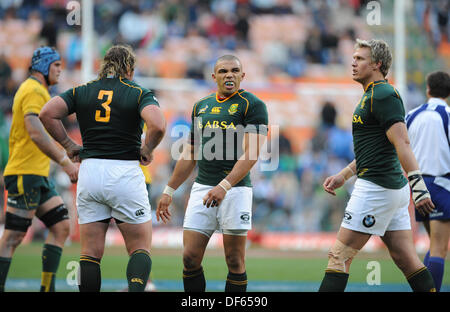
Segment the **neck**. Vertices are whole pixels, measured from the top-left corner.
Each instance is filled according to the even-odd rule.
[[[428,101],[430,99],[438,99],[444,101],[446,101],[446,98],[436,97],[437,96],[432,96],[428,94],[427,97]]]
[[[361,83],[363,87],[364,90],[366,90],[368,85],[374,81],[385,80],[385,78],[380,72],[376,72],[370,77],[366,80],[362,82]]]
[[[43,74],[39,72],[34,72],[30,75],[39,81],[47,90],[49,89],[49,85],[48,85],[46,80]]]

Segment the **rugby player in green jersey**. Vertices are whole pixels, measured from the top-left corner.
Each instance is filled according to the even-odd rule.
[[[124,239],[129,258],[126,273],[128,284],[128,291],[144,291],[151,269],[150,247],[152,230],[151,211],[144,175],[138,164],[147,165],[152,161],[152,152],[160,142],[165,132],[165,120],[153,92],[142,87],[132,81],[136,60],[134,53],[130,47],[123,45],[110,47],[104,58],[98,79],[71,89],[55,97],[46,104],[40,114],[42,122],[54,139],[66,148],[68,156],[74,159],[81,158],[77,191],[77,207],[81,244],[79,291],[100,291],[101,285],[100,261],[104,253],[105,237],[111,218],[114,218]],[[84,147],[76,146],[68,136],[60,120],[71,113],[76,113]],[[145,141],[141,143],[143,121],[147,126]]]
[[[405,276],[413,291],[435,291],[435,287],[430,273],[418,257],[414,246],[408,209],[410,197],[410,188],[402,171],[402,167],[407,174],[416,208],[423,214],[429,214],[434,208],[430,196],[423,180],[416,160],[411,148],[405,123],[405,112],[402,100],[398,92],[385,78],[392,62],[392,56],[388,46],[383,40],[373,40],[367,41],[357,39],[352,65],[352,78],[363,86],[364,93],[353,114],[352,126],[355,160],[337,174],[325,179],[323,186],[328,193],[335,195],[335,189],[339,188],[351,177],[356,174],[357,179],[335,242],[329,252],[329,261],[319,291],[344,291],[349,277],[349,267],[353,258],[366,243],[372,235],[378,235],[386,245],[393,260]]]
[[[189,176],[198,163],[198,175],[192,188],[189,201],[186,209],[183,227],[183,262],[184,266],[183,275],[184,288],[186,292],[197,291],[205,291],[206,283],[202,266],[202,261],[206,247],[212,234],[217,230],[223,233],[223,242],[226,263],[228,267],[228,275],[226,280],[225,291],[245,292],[247,288],[247,277],[245,265],[246,234],[251,228],[252,204],[252,191],[249,171],[257,161],[260,149],[266,138],[268,121],[267,109],[264,103],[253,94],[240,88],[240,84],[245,75],[240,60],[233,55],[224,55],[216,61],[212,77],[217,85],[217,92],[198,101],[193,107],[191,133],[190,141],[185,144],[180,158],[158,204],[156,215],[157,219],[165,223],[170,220],[171,215],[168,209],[172,201],[172,194]]]

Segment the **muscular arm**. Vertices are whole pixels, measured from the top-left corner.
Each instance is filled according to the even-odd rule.
[[[66,149],[68,156],[72,159],[79,161],[78,157],[78,153],[81,147],[72,140],[68,135],[61,121],[61,119],[68,115],[68,109],[66,104],[64,100],[60,97],[56,96],[46,103],[39,115],[39,119],[52,137]]]
[[[170,178],[166,188],[171,188],[172,192],[178,188],[189,176],[192,172],[196,165],[196,161],[194,158],[194,146],[188,143],[184,144],[182,155],[177,162],[174,170]],[[165,190],[160,199],[157,208],[156,213],[157,221],[161,221],[167,223],[171,218],[171,214],[169,210],[169,207],[172,202],[172,194],[168,193],[167,194]]]
[[[406,126],[403,122],[397,122],[390,127],[386,133],[389,140],[395,147],[401,165],[408,175],[408,179],[412,189],[414,202],[420,213],[425,214],[432,212],[434,207],[425,184],[422,179],[417,161],[412,151]]]
[[[173,189],[177,189],[190,175],[194,169],[196,165],[196,161],[194,157],[194,146],[186,142],[183,147],[183,151],[180,158],[177,162],[171,177],[167,185]]]
[[[147,125],[147,131],[145,135],[144,143],[141,148],[141,155],[144,162],[141,164],[147,165],[150,163],[152,156],[153,151],[159,144],[163,138],[165,133],[166,125],[165,119],[163,114],[161,110],[158,106],[154,105],[147,105],[141,112],[141,117]]]
[[[260,150],[266,139],[266,136],[254,133],[245,133],[244,136],[243,145],[244,153],[235,164],[232,170],[225,179],[229,183],[228,187],[235,185],[245,177],[254,165],[257,162]],[[205,195],[202,202],[208,207],[213,206],[219,206],[225,197],[227,190],[227,186],[221,185],[226,181],[222,181]]]
[[[336,196],[336,194],[334,190],[344,185],[345,181],[349,179],[354,175],[356,174],[356,160],[353,160],[351,163],[344,168],[337,174],[326,178],[323,184],[323,187],[325,191],[335,196]]]
[[[266,142],[266,136],[254,133],[245,133],[243,143],[243,147],[244,153],[235,164],[231,172],[227,175],[226,180],[233,186],[238,183],[244,178],[254,165],[257,162],[262,145]]]
[[[24,117],[25,122],[25,126],[28,133],[31,139],[38,147],[42,152],[54,161],[58,163],[64,158],[65,154],[62,149],[58,148],[50,137],[45,130],[43,125],[40,120],[38,116],[33,114],[29,114]]]
[[[403,122],[397,122],[390,127],[386,133],[389,140],[394,146],[396,150],[399,160],[403,168],[407,173],[412,171],[419,170],[419,167],[411,148],[406,126]]]

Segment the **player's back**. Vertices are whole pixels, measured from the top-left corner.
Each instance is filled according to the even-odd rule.
[[[125,78],[101,78],[69,90],[61,95],[68,105],[69,113],[76,113],[80,128],[83,144],[83,148],[80,154],[81,158],[98,158],[132,160],[139,159],[142,128],[143,121],[140,116],[140,111],[143,106],[143,97],[149,95],[154,98],[150,91]]]

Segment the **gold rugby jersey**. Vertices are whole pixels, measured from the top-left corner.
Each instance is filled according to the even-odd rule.
[[[4,172],[4,176],[29,174],[49,177],[50,158],[43,153],[31,139],[26,129],[24,119],[27,114],[39,114],[44,105],[52,98],[47,90],[35,77],[30,77],[22,83],[15,95],[12,110],[13,115],[9,139],[9,158]]]

